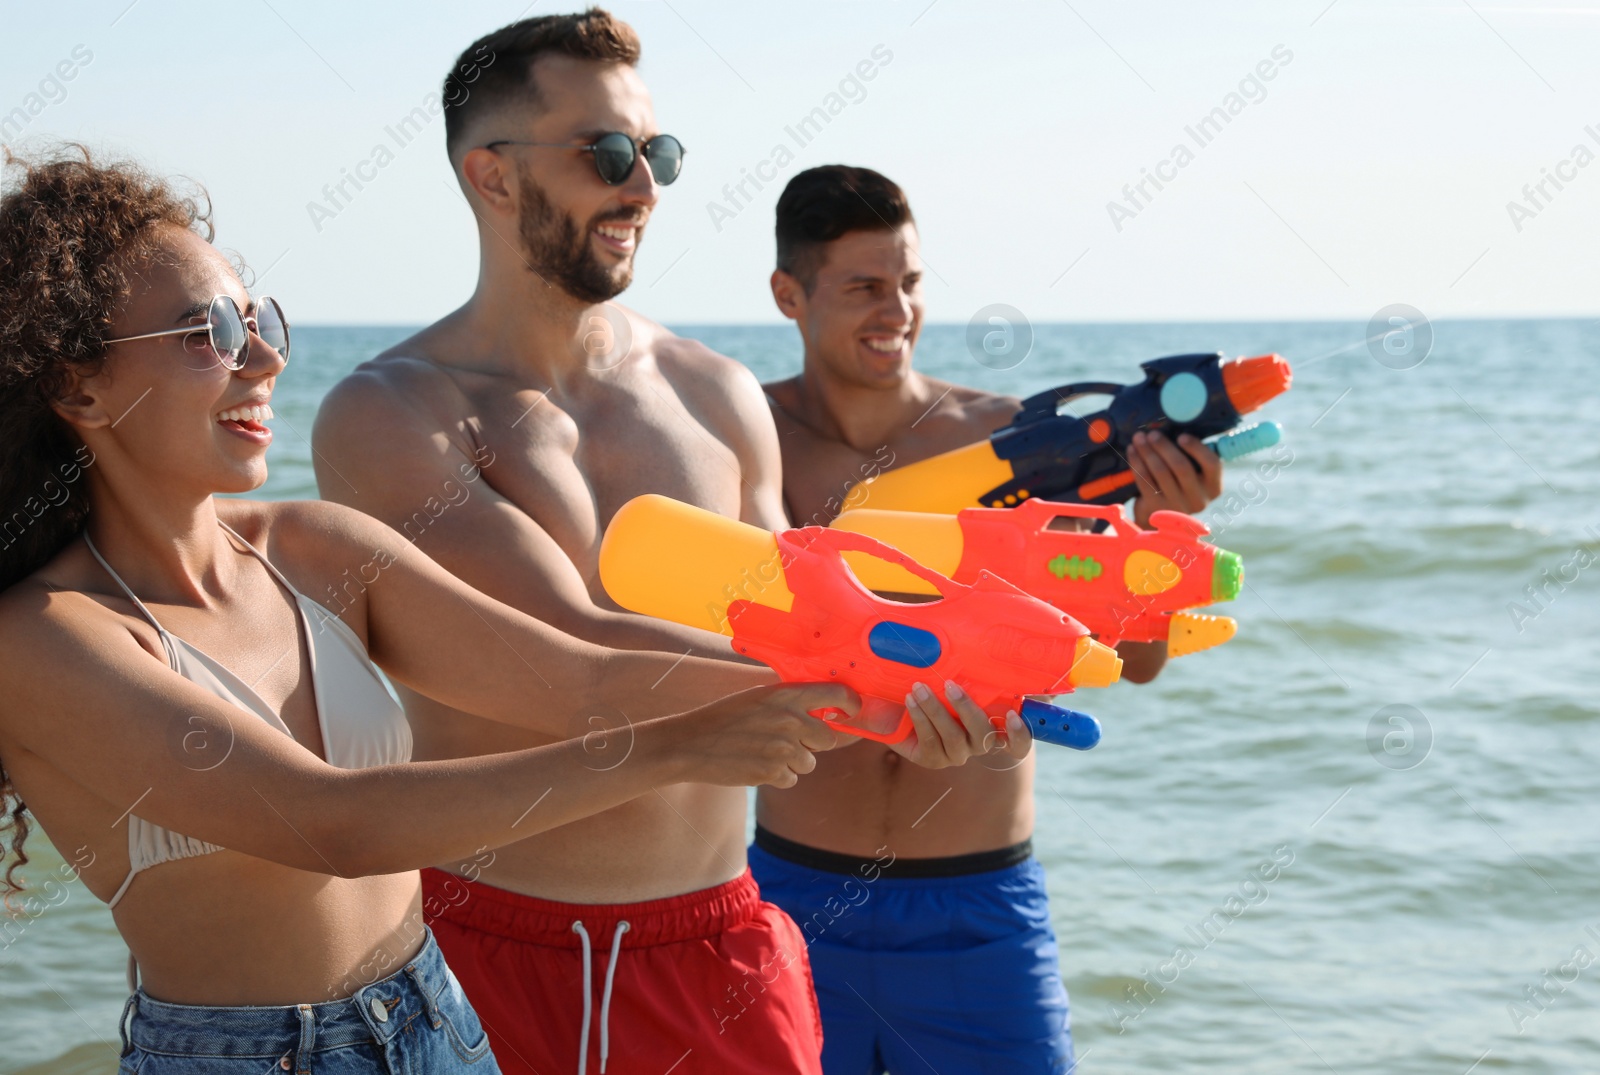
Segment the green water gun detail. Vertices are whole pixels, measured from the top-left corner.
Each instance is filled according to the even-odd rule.
[[[1212,587],[1212,596],[1214,600],[1222,601],[1233,600],[1239,595],[1243,584],[1244,570],[1242,560],[1238,554],[1218,549],[1213,568]]]
[[[1093,581],[1103,573],[1103,566],[1091,556],[1080,557],[1076,556],[1069,558],[1062,554],[1058,554],[1046,564],[1047,568],[1059,579],[1071,578],[1075,581]]]

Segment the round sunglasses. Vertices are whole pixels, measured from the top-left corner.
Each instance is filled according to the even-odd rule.
[[[608,132],[598,136],[592,143],[581,145],[501,139],[489,142],[483,148],[491,150],[503,145],[568,148],[592,153],[596,171],[607,185],[620,185],[630,176],[639,157],[643,156],[657,185],[666,186],[674,182],[681,172],[685,148],[673,135],[661,134],[639,144],[624,132]]]
[[[218,294],[209,302],[205,325],[196,325],[107,340],[106,345],[155,338],[206,333],[210,349],[225,368],[236,371],[243,368],[249,357],[250,335],[252,331],[287,363],[290,351],[290,330],[279,303],[271,297],[263,296],[255,304],[255,313],[250,316],[243,315],[232,297]]]

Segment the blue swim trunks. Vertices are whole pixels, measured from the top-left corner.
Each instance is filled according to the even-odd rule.
[[[1049,919],[1043,867],[1031,853],[1031,843],[953,859],[896,859],[887,851],[877,860],[839,855],[791,842],[759,828],[748,856],[763,897],[788,912],[806,937],[824,1028],[823,1067],[826,1075],[980,1075],[1065,1075],[1074,1069],[1067,995],[1060,975],[1057,942]]]

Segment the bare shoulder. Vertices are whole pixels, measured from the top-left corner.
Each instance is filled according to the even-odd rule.
[[[395,544],[395,534],[386,524],[354,508],[325,500],[261,501],[229,498],[216,500],[217,516],[282,570],[304,576],[337,575],[357,558],[366,559],[378,547]]]
[[[798,374],[785,380],[762,383],[761,387],[775,413],[780,412],[786,415],[791,415],[799,408],[799,386],[800,378]]]
[[[140,659],[155,659],[158,643],[153,635],[142,643],[135,631],[109,605],[116,598],[64,587],[49,578],[54,564],[0,592],[0,650],[7,656],[0,664],[0,689],[8,703],[0,707],[0,745],[14,779],[24,779],[24,773],[35,768],[40,735],[60,736],[62,717],[73,718],[84,710],[65,701],[96,667],[111,663],[133,670]]]
[[[57,623],[91,614],[96,602],[74,585],[75,565],[62,563],[64,553],[29,576],[20,580],[0,593],[0,647],[12,658],[0,663],[0,675],[8,679],[17,674],[37,675],[46,670],[28,666],[15,658],[22,652],[18,647],[27,640],[45,623]]]
[[[97,568],[83,544],[75,540],[39,569],[0,593],[0,648],[8,657],[0,663],[0,683],[10,699],[29,697],[23,687],[73,673],[97,646],[117,639],[137,645],[135,634],[127,628],[111,605],[125,602],[120,592],[110,593],[111,581]],[[26,716],[25,707],[0,706],[0,723],[9,715]]]
[[[767,423],[767,407],[761,385],[751,370],[741,362],[713,350],[701,341],[676,335],[663,327],[647,322],[656,330],[651,342],[657,368],[689,406],[696,411],[703,422],[739,442],[746,442],[753,433],[752,423]]]
[[[800,376],[796,376],[784,380],[764,383],[760,386],[782,446],[787,453],[793,450],[811,451],[825,440],[804,417],[799,388]]]
[[[452,372],[429,356],[430,329],[361,364],[334,386],[321,402],[312,431],[313,460],[322,497],[348,503],[359,502],[366,510],[380,512],[394,498],[447,463],[453,471],[457,458],[475,459],[481,442],[477,414],[465,391]]]
[[[959,444],[971,443],[984,438],[1010,421],[1020,409],[1021,403],[1017,397],[998,394],[968,386],[958,385],[933,378],[926,378],[928,390],[937,399],[930,411],[918,424],[924,426],[928,435],[941,441],[951,440]]]
[[[1006,422],[1021,408],[1021,401],[1017,397],[990,392],[976,387],[955,384],[928,377],[929,386],[937,393],[944,396],[942,406],[947,408],[947,415],[954,419],[980,423],[995,421]]]
[[[319,428],[331,422],[395,421],[425,417],[437,420],[442,413],[460,412],[466,408],[467,401],[455,379],[443,368],[428,357],[425,334],[420,334],[363,363],[337,383],[324,398],[318,413]]]
[[[744,403],[762,398],[761,387],[754,374],[742,362],[715,351],[699,340],[679,336],[656,325],[659,332],[654,341],[654,351],[663,375],[692,391],[724,396]]]

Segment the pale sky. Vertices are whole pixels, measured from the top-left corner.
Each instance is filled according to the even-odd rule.
[[[880,169],[906,188],[922,232],[930,321],[961,323],[986,304],[1006,302],[1036,321],[1366,318],[1383,306],[1403,301],[1431,316],[1595,316],[1600,307],[1600,104],[1600,5],[1298,0],[1138,3],[1103,0],[714,3],[674,0],[611,5],[639,31],[659,125],[689,147],[683,177],[663,194],[642,244],[634,286],[620,300],[666,323],[778,322],[766,283],[773,262],[772,207],[785,179],[807,166],[841,161]],[[460,305],[475,282],[477,233],[443,155],[443,121],[435,116],[403,147],[384,131],[431,97],[455,56],[478,36],[522,15],[574,8],[526,2],[459,4],[150,0],[41,4],[0,2],[0,130],[14,146],[74,138],[204,182],[215,200],[220,245],[241,252],[300,323],[423,323]],[[331,217],[321,188],[354,171],[375,177]],[[817,107],[838,113],[801,145],[787,130]],[[753,172],[773,179],[731,204],[722,191]],[[1212,109],[1233,107],[1227,123],[1197,128]],[[1130,207],[1122,188],[1146,181]]]

